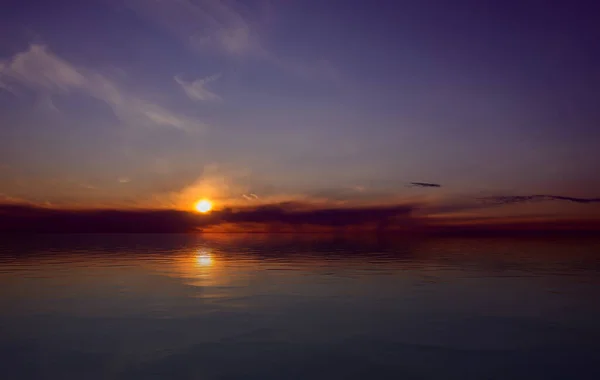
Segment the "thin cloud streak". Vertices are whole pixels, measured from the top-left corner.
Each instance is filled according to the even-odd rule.
[[[531,202],[554,201],[565,201],[584,204],[595,203],[600,202],[600,198],[581,198],[564,196],[552,195],[526,195],[524,196],[492,196],[479,198],[479,200],[485,203],[490,204],[510,204]]]
[[[434,183],[416,182],[410,182],[409,185],[410,187],[414,187],[433,188],[438,188],[443,187],[439,184]]]
[[[50,93],[64,93],[77,92],[84,93],[109,105],[117,117],[127,125],[136,126],[153,126],[173,128],[188,131],[196,131],[206,128],[205,124],[197,120],[176,114],[163,107],[126,92],[115,83],[99,73],[77,67],[52,53],[45,45],[31,44],[28,50],[15,54],[11,59],[0,63],[0,88],[10,89],[15,94],[15,84],[27,87],[42,93],[46,96]]]
[[[175,76],[174,79],[181,87],[188,97],[193,100],[202,101],[216,101],[221,100],[221,97],[207,89],[206,86],[207,84],[216,80],[220,77],[220,74],[216,74],[202,79],[198,79],[191,82],[188,82],[182,79],[181,76]]]

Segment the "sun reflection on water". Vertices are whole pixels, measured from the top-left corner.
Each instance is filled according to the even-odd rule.
[[[199,266],[204,267],[209,267],[213,265],[213,260],[212,256],[208,250],[204,249],[200,249],[197,254],[196,257],[196,262]]]

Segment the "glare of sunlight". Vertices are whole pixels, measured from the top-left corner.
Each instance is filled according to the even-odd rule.
[[[209,212],[212,208],[212,203],[209,201],[205,199],[201,200],[200,200],[194,205],[195,210],[201,213],[205,213]]]
[[[200,250],[199,250],[197,255],[196,257],[196,261],[198,265],[205,267],[211,266],[213,264],[213,260],[211,254],[207,251],[203,249],[202,249]]]

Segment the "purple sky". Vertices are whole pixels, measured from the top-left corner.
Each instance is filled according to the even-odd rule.
[[[492,195],[554,194],[577,197],[597,197],[600,192],[600,106],[600,34],[594,2],[578,1],[513,1],[320,1],[297,0],[281,1],[151,0],[27,1],[9,0],[0,13],[0,201],[93,207],[188,207],[197,198],[208,197],[224,205],[293,200],[354,204],[423,200],[439,204],[456,204],[464,199]],[[418,188],[406,186],[411,181],[440,183],[442,188]],[[564,205],[547,208],[555,213],[572,206],[577,214],[590,206]]]

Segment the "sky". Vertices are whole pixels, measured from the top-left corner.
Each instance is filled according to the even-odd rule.
[[[340,207],[413,203],[426,204],[431,215],[476,211],[487,215],[599,216],[597,205],[558,198],[528,198],[536,204],[523,204],[524,198],[513,198],[502,207],[473,206],[474,201],[484,197],[546,195],[592,199],[600,196],[600,106],[600,31],[593,1],[483,1],[479,0],[359,1],[282,0],[278,1],[154,0],[6,1],[0,14],[0,203],[25,203],[48,207],[95,208],[160,208],[191,209],[196,199],[211,198],[217,207],[252,206],[292,201]],[[417,186],[411,182],[435,183],[440,187]]]

